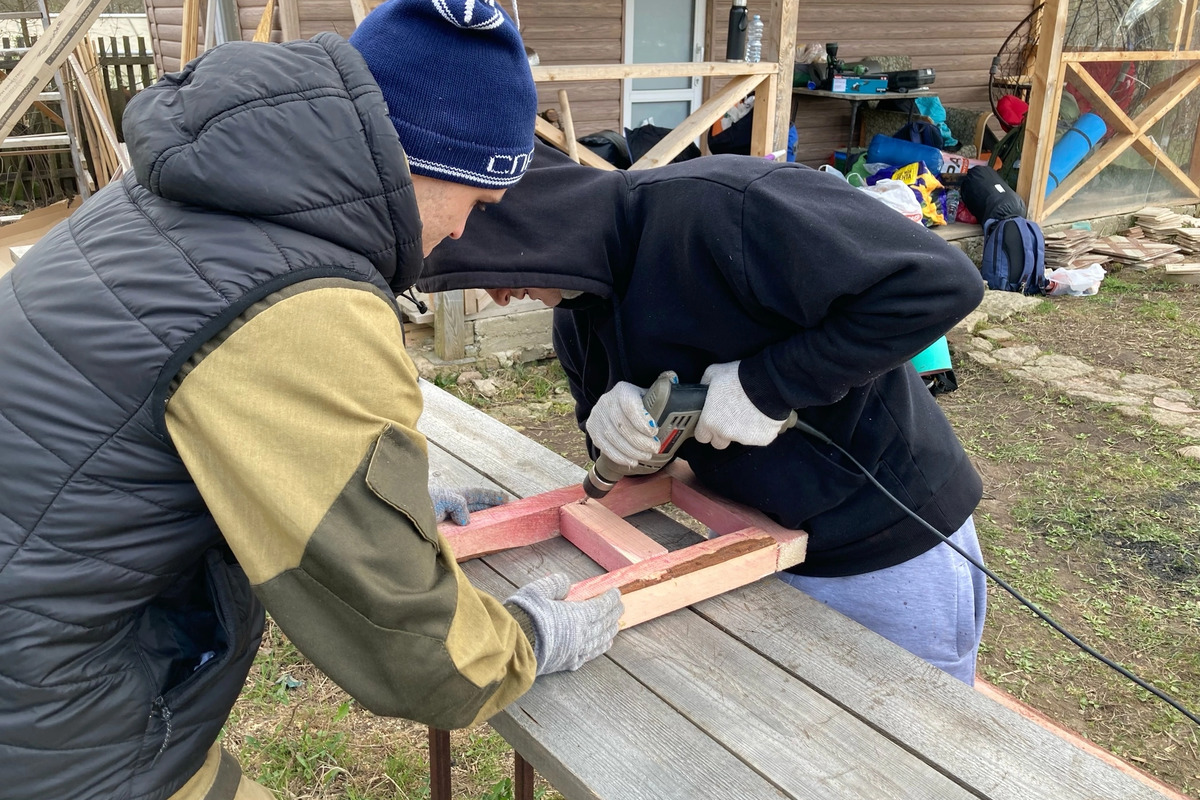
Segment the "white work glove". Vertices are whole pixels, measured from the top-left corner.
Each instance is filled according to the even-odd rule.
[[[585,427],[594,445],[614,463],[626,467],[631,467],[656,455],[660,446],[654,421],[644,407],[642,398],[646,390],[627,382],[620,382],[600,397],[587,419]]]
[[[527,584],[507,599],[504,603],[521,609],[529,618],[534,634],[532,643],[537,663],[537,676],[566,670],[573,671],[609,649],[618,630],[619,621],[624,610],[619,591],[614,588],[596,597],[581,601],[563,601],[571,586],[571,581],[566,575],[555,573]]]
[[[435,520],[439,522],[448,518],[458,525],[463,526],[469,524],[469,511],[476,511],[502,504],[507,502],[507,497],[499,491],[482,487],[450,487],[431,480],[428,487],[431,500],[434,508]]]
[[[709,365],[701,379],[701,383],[709,386],[707,397],[695,430],[694,438],[701,443],[710,443],[715,449],[724,449],[732,442],[748,445],[763,446],[771,443],[784,428],[787,420],[775,420],[762,413],[749,398],[741,385],[738,375],[740,361]]]

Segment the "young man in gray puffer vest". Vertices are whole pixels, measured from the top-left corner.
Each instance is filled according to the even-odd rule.
[[[534,582],[502,604],[470,586],[436,527],[416,370],[405,352],[394,294],[412,285],[424,257],[442,238],[459,236],[472,207],[497,201],[524,173],[532,149],[536,94],[514,22],[492,3],[390,0],[371,14],[348,43],[332,33],[282,45],[231,43],[215,48],[134,98],[123,119],[134,171],[106,187],[43,238],[0,283],[0,769],[3,797],[150,800],[269,798],[215,742],[256,656],[266,609],[302,652],[368,709],[448,729],[486,719],[523,693],[538,674],[577,667],[610,645],[622,607],[615,593],[583,603],[563,603],[561,575]],[[466,493],[437,489],[438,511],[466,520]]]

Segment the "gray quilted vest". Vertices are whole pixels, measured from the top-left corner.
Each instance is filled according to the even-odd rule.
[[[136,171],[102,190],[43,238],[0,283],[0,798],[160,799],[171,795],[201,764],[242,687],[260,639],[264,614],[165,432],[163,415],[172,379],[183,362],[252,303],[287,285],[310,278],[334,276],[399,290],[411,285],[421,262],[420,224],[404,157],[380,93],[358,52],[332,33],[307,42],[222,45],[133,99],[123,121]]]

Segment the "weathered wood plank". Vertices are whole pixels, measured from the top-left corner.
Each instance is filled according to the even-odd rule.
[[[651,621],[621,634],[607,656],[626,669],[701,728],[730,745],[736,755],[791,795],[812,800],[842,800],[859,797],[874,800],[965,800],[978,797],[867,726],[855,716],[750,650],[729,646],[727,636],[695,614],[685,613]],[[678,658],[678,642],[687,642],[688,658]],[[803,638],[807,633],[797,629],[791,635]],[[736,685],[729,682],[729,675],[737,675]]]
[[[608,798],[624,800],[658,800],[677,797],[707,798],[724,797],[751,800],[789,797],[762,779],[724,747],[679,714],[611,660],[601,656],[574,672],[539,677],[532,689],[488,722],[563,795],[569,798]],[[558,539],[533,546],[533,554],[500,554],[463,565],[473,584],[501,598],[512,592],[518,582],[522,584],[555,569],[576,576],[600,569],[566,541]],[[674,642],[672,657],[685,658],[688,647],[685,642]],[[493,566],[517,581],[500,576]]]
[[[1062,800],[1162,800],[1162,796],[1132,778],[1063,741],[900,648],[782,582],[761,581],[735,593],[696,604],[695,610],[883,733],[989,800],[1027,800],[1034,797]],[[775,608],[775,614],[763,615],[762,608]]]
[[[581,481],[585,472],[566,459],[544,448],[500,422],[493,419],[423,379],[421,385],[427,412],[421,416],[419,428],[430,439],[473,466],[481,474],[492,478],[506,491],[521,497]]]

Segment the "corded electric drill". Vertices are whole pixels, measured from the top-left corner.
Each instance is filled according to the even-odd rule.
[[[707,396],[708,386],[703,384],[680,384],[676,372],[668,370],[660,374],[643,395],[643,405],[655,423],[660,443],[658,454],[632,467],[618,465],[601,452],[583,482],[583,489],[589,498],[602,499],[622,477],[651,474],[658,471],[673,459],[679,447],[693,435]],[[793,427],[797,416],[793,411],[789,418],[781,427]]]

